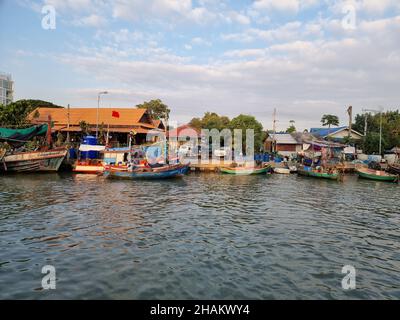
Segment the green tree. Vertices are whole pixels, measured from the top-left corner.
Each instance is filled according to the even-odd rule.
[[[83,135],[87,135],[89,134],[89,130],[90,126],[88,123],[83,120],[79,122],[79,125],[81,129],[81,131]]]
[[[152,100],[148,102],[145,102],[136,106],[137,108],[146,109],[151,117],[154,119],[158,119],[160,120],[169,118],[170,111],[169,107],[165,104],[159,99],[155,99],[157,100]]]
[[[257,152],[263,148],[263,142],[265,139],[265,132],[263,131],[263,127],[261,123],[256,120],[254,116],[246,115],[241,114],[230,121],[229,126],[230,130],[238,129],[242,129],[242,140],[243,150],[245,153],[247,149],[246,142],[246,129],[254,129],[254,144],[255,152]]]
[[[216,113],[212,112],[206,112],[201,121],[202,123],[202,128],[211,130],[213,129],[222,130],[228,128],[229,126],[230,121],[228,117],[224,116],[220,116]]]
[[[365,152],[373,152],[377,153],[379,150],[379,137],[381,116],[380,112],[375,114],[370,113],[364,114],[357,114],[355,118],[355,122],[353,125],[353,129],[359,132],[363,133],[365,128],[365,120],[367,120],[367,134],[364,140],[363,148]],[[389,149],[400,146],[400,114],[399,109],[395,111],[390,111],[382,113],[382,150]],[[376,143],[376,147],[372,145]]]
[[[39,100],[19,100],[7,105],[0,105],[0,125],[5,126],[17,126],[24,125],[28,124],[27,116],[34,110],[39,107],[56,108],[62,108],[50,102]],[[39,116],[36,112],[34,116],[38,117]]]
[[[321,120],[321,122],[323,126],[328,126],[329,130],[331,127],[332,126],[338,126],[339,124],[339,118],[337,116],[328,114],[324,114]]]
[[[297,131],[297,130],[294,124],[295,124],[295,121],[293,120],[291,120],[289,121],[290,125],[286,131],[286,133],[293,133]]]
[[[202,129],[202,119],[198,118],[193,118],[189,123],[190,126],[196,129]]]

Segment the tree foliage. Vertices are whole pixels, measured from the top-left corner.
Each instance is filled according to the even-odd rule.
[[[238,129],[242,129],[242,139],[243,151],[247,151],[246,140],[246,129],[254,129],[254,151],[256,152],[261,150],[265,139],[266,135],[263,131],[263,127],[261,123],[257,121],[254,116],[246,115],[241,114],[230,121],[229,125],[229,129],[233,130]]]
[[[7,105],[0,105],[0,126],[18,126],[27,124],[27,116],[34,110],[39,107],[56,108],[61,108],[61,106],[56,105],[50,102],[39,100],[19,100]],[[40,115],[36,115],[37,118]]]
[[[353,129],[361,133],[364,133],[365,123],[365,118],[367,121],[367,134],[364,139],[363,148],[365,153],[378,153],[379,151],[380,114],[379,113],[375,114],[368,113],[366,114],[357,114],[355,118],[355,122],[353,125]],[[382,113],[382,150],[387,150],[400,146],[400,114],[399,109],[395,111],[390,111]]]
[[[323,126],[329,126],[327,127],[331,128],[331,126],[338,126],[339,124],[339,119],[336,115],[326,114],[322,116],[321,122]]]
[[[145,102],[136,106],[137,108],[146,109],[151,117],[155,119],[161,120],[169,118],[170,111],[169,107],[165,104],[159,99],[155,99],[157,100],[152,100],[148,102]]]
[[[221,131],[224,129],[229,129],[233,131],[235,129],[241,129],[243,141],[242,142],[243,147],[243,151],[245,151],[246,145],[246,129],[254,129],[254,143],[255,151],[260,150],[266,137],[266,133],[263,130],[262,124],[255,119],[255,117],[248,115],[240,115],[235,118],[231,120],[225,116],[221,116],[216,113],[212,112],[206,112],[202,118],[194,118],[190,121],[189,125],[197,129],[206,129],[210,130],[215,129]]]
[[[285,132],[290,134],[296,132],[297,130],[294,124],[295,124],[295,121],[293,120],[291,120],[289,121],[290,125]]]

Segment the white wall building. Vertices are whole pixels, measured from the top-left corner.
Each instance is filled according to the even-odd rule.
[[[12,80],[12,78],[10,74],[0,73],[0,104],[6,105],[11,103],[12,101],[13,103],[13,88],[14,84]]]

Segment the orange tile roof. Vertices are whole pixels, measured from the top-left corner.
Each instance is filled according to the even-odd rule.
[[[154,126],[157,128],[160,128],[164,129],[165,128],[164,125],[161,120],[157,119],[158,120],[154,119],[153,118],[153,122],[152,120]],[[159,126],[162,125],[161,127]]]
[[[99,126],[103,123],[107,126],[127,126],[142,125],[148,128],[155,128],[152,121],[149,116],[146,109],[132,108],[99,108]],[[28,118],[32,123],[43,122],[47,121],[49,115],[56,126],[67,126],[68,120],[68,109],[64,108],[38,108],[29,114]],[[70,126],[79,126],[80,121],[84,121],[91,125],[96,125],[97,121],[97,108],[70,108],[69,113],[69,122]],[[119,113],[119,118],[112,117],[112,112],[115,111]],[[33,118],[37,110],[39,113],[39,118]]]

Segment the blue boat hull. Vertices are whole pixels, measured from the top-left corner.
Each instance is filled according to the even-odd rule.
[[[149,180],[168,179],[173,178],[180,177],[188,173],[189,169],[189,165],[185,165],[178,168],[174,168],[170,170],[161,171],[157,172],[158,171],[144,172],[138,172],[120,171],[106,170],[103,175],[108,178],[119,179],[142,180]]]

